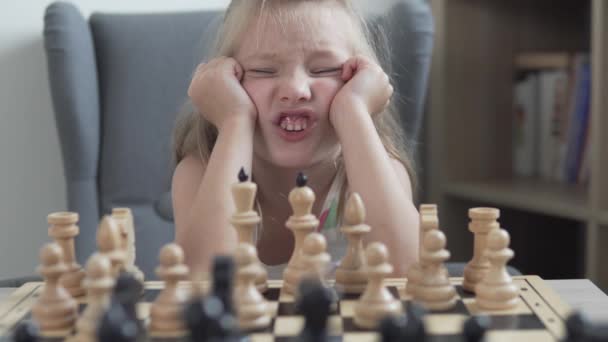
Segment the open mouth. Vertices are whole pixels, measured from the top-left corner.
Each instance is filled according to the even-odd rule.
[[[292,142],[296,142],[304,139],[308,136],[315,125],[315,121],[309,113],[304,112],[302,113],[285,113],[281,114],[276,124],[279,130],[279,134],[285,141]]]
[[[309,125],[310,118],[306,115],[283,115],[279,120],[279,126],[284,130],[288,132],[300,132],[305,130]]]

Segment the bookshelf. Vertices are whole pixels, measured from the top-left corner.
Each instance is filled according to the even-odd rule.
[[[600,264],[608,255],[608,214],[608,132],[608,52],[608,3],[603,0],[570,1],[566,0],[430,0],[435,18],[435,42],[425,135],[425,202],[438,203],[442,229],[446,232],[453,261],[469,261],[472,251],[472,235],[468,230],[467,209],[473,206],[494,206],[501,209],[501,224],[512,234],[512,246],[516,254],[513,264],[526,273],[536,273],[548,279],[587,277],[608,291],[608,268]],[[520,178],[513,175],[512,140],[513,76],[517,57],[529,51],[540,52],[588,52],[591,57],[592,82],[591,86],[590,133],[591,172],[588,186],[567,184],[531,178]]]

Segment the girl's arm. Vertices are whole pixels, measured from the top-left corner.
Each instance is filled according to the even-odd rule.
[[[363,200],[366,210],[366,221],[372,228],[365,241],[379,241],[385,244],[389,251],[389,260],[393,264],[395,276],[404,276],[411,264],[417,260],[418,252],[419,216],[412,199],[412,191],[408,173],[400,162],[390,157],[384,148],[373,124],[371,116],[365,110],[354,108],[348,114],[348,120],[336,126],[339,139],[341,141],[350,192],[357,192]]]
[[[255,108],[239,81],[243,72],[233,59],[221,58],[200,67],[195,75],[189,90],[189,94],[199,111],[204,112],[205,118],[218,128],[218,136],[210,157],[206,162],[195,156],[189,156],[180,161],[173,175],[172,188],[176,235],[175,240],[184,250],[187,264],[195,271],[207,272],[214,255],[230,253],[236,248],[237,240],[236,231],[231,228],[228,219],[234,211],[234,204],[231,195],[230,186],[237,181],[237,175],[242,166],[250,175],[252,162],[253,138],[256,117]]]
[[[243,120],[236,120],[221,130],[210,158],[206,165],[198,158],[194,156],[188,156],[179,163],[174,173],[172,191],[176,233],[175,240],[184,249],[187,265],[193,270],[207,272],[214,255],[230,253],[236,248],[237,240],[236,231],[230,227],[228,219],[235,209],[231,195],[230,186],[237,181],[237,174],[241,167],[250,172],[252,163],[253,127],[254,123]]]
[[[404,276],[411,264],[417,260],[419,243],[419,215],[413,203],[411,184],[408,173],[400,162],[390,157],[384,147],[373,123],[371,114],[382,109],[386,102],[382,89],[383,83],[389,81],[378,66],[364,65],[365,61],[359,60],[352,63],[359,63],[354,69],[359,69],[349,82],[342,89],[333,102],[331,112],[331,120],[341,143],[350,191],[359,193],[366,208],[366,221],[371,227],[371,231],[366,238],[366,242],[379,241],[385,244],[389,251],[389,259],[393,266],[395,276]],[[374,106],[374,98],[369,99],[364,96],[374,96],[374,91],[379,99]],[[388,99],[392,93],[392,87],[387,86]]]

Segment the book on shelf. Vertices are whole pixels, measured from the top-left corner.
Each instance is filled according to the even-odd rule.
[[[539,178],[543,180],[570,183],[586,183],[589,175],[589,159],[588,154],[591,78],[589,56],[585,53],[561,53],[528,53],[517,55],[515,62],[515,76],[513,108],[513,170],[514,176]]]

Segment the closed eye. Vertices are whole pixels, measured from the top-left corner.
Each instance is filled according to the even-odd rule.
[[[254,73],[258,74],[262,74],[267,75],[274,74],[275,72],[274,70],[270,69],[251,69],[248,71]]]
[[[318,75],[321,74],[328,74],[340,72],[342,69],[341,67],[337,67],[335,68],[331,68],[317,69],[312,71],[312,74]]]

